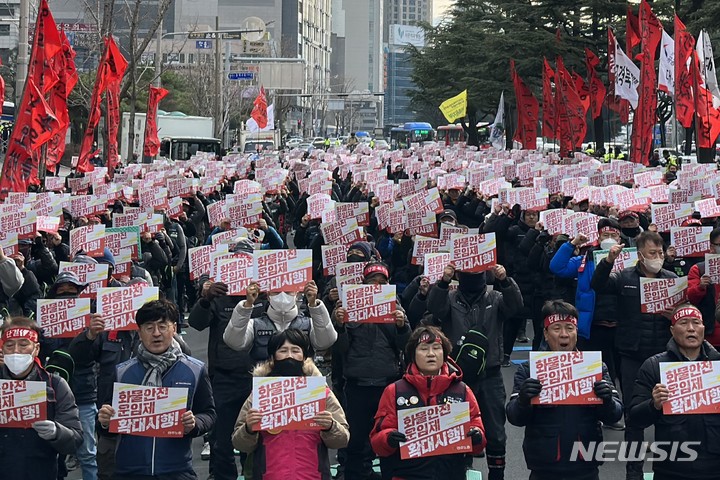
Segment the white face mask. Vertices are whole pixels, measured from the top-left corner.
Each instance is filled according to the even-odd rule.
[[[34,359],[33,355],[29,354],[5,354],[4,357],[4,362],[10,372],[15,375],[19,375],[23,373],[29,368],[32,363]]]
[[[611,238],[607,238],[603,240],[602,240],[600,244],[600,248],[603,250],[609,250],[610,248],[618,243],[615,239]]]
[[[282,292],[277,295],[269,296],[269,302],[271,307],[278,312],[285,313],[289,312],[295,308],[296,304],[296,300],[294,295],[284,292]]]
[[[661,270],[664,263],[664,259],[660,258],[661,259],[656,259],[650,260],[643,257],[643,263],[646,269],[650,272],[654,274],[658,273]]]

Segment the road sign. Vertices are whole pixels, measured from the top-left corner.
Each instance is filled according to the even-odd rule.
[[[213,39],[217,38],[218,33],[212,32],[192,32],[188,34],[188,38],[191,39],[199,40],[208,39]]]
[[[196,40],[196,49],[211,49],[213,48],[213,44],[211,40]]]
[[[253,72],[231,72],[233,73],[228,73],[227,78],[230,80],[251,80],[255,77]]]

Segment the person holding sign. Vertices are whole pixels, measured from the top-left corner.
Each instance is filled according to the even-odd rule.
[[[303,292],[307,302],[310,317],[299,311],[295,293],[281,292],[268,292],[268,310],[258,317],[252,318],[254,306],[261,292],[258,282],[252,282],[247,288],[245,301],[238,303],[224,332],[223,339],[230,348],[239,351],[250,351],[251,358],[257,363],[269,359],[267,348],[271,336],[276,332],[292,328],[300,329],[309,335],[315,351],[329,349],[337,340],[337,333],[333,327],[327,309],[322,301],[318,299],[318,288],[313,280],[306,284]]]
[[[339,303],[333,315],[339,334],[336,352],[342,356],[346,403],[345,407],[350,427],[351,437],[347,450],[344,474],[346,480],[364,480],[372,475],[372,461],[374,457],[369,440],[375,414],[385,388],[402,376],[400,359],[411,332],[407,318],[398,300],[395,309],[391,312],[393,323],[347,323],[347,310]],[[363,283],[367,285],[388,285],[390,276],[387,266],[380,262],[371,262],[365,266],[363,273]]]
[[[620,244],[610,247],[608,256],[597,264],[590,285],[598,294],[614,294],[618,300],[618,315],[615,341],[620,357],[620,368],[621,388],[625,405],[629,405],[632,398],[633,388],[638,371],[645,360],[653,355],[665,351],[667,343],[670,338],[669,319],[671,312],[653,313],[642,313],[640,281],[641,277],[662,279],[677,278],[675,274],[661,268],[664,262],[663,243],[662,237],[657,233],[647,231],[641,233],[636,239],[639,260],[635,266],[627,268],[619,272],[611,273],[614,263],[625,245]],[[642,462],[627,462],[626,469],[628,480],[642,479]],[[643,429],[625,428],[625,441],[642,441],[644,437]]]
[[[184,354],[174,336],[178,313],[174,304],[166,300],[154,300],[143,305],[137,312],[135,319],[139,329],[140,344],[138,348],[137,356],[116,367],[115,382],[153,387],[184,387],[188,389],[186,410],[180,417],[184,435],[177,438],[163,438],[129,435],[120,435],[116,451],[116,464],[113,478],[119,480],[129,480],[144,476],[161,479],[188,480],[197,478],[192,466],[192,439],[205,434],[212,428],[216,417],[212,391],[205,364]],[[110,399],[101,399],[103,404],[98,413],[98,420],[102,428],[107,429],[116,412],[110,404]]]
[[[698,308],[685,303],[674,310],[670,328],[672,335],[665,352],[653,356],[645,360],[638,373],[626,423],[640,429],[655,425],[655,442],[666,442],[657,446],[665,453],[664,458],[653,462],[654,480],[671,480],[680,479],[695,480],[716,478],[720,469],[720,421],[717,414],[717,405],[709,401],[710,389],[716,389],[716,384],[703,385],[702,373],[705,368],[720,361],[720,354],[704,338],[705,329],[701,312]],[[685,371],[675,373],[678,382],[661,382],[661,370],[664,365],[677,366]],[[692,407],[699,404],[710,406],[712,413],[692,412]],[[676,457],[669,451],[676,442],[681,445]],[[695,442],[691,447],[680,442]],[[680,401],[671,400],[671,397],[681,397]],[[664,362],[684,362],[670,365]],[[670,372],[665,376],[670,380]]]
[[[504,479],[506,445],[507,437],[505,431],[505,405],[506,395],[501,370],[504,354],[502,342],[504,321],[515,313],[523,304],[523,297],[518,286],[502,265],[495,265],[491,271],[496,281],[492,290],[487,288],[487,272],[476,273],[456,272],[452,265],[447,265],[440,280],[430,289],[427,301],[428,309],[435,321],[458,351],[454,356],[462,365],[465,381],[472,387],[484,416],[488,444],[487,453],[490,480],[500,480]],[[468,345],[465,349],[471,351],[470,332],[483,344],[484,355],[457,356],[466,340]],[[451,291],[448,286],[456,274],[459,282],[458,289]]]
[[[318,413],[313,419],[319,428],[311,429],[293,429],[261,430],[263,414],[253,406],[252,398],[248,398],[241,410],[236,422],[232,440],[234,447],[241,451],[253,454],[253,465],[252,478],[245,471],[245,477],[260,480],[283,480],[293,478],[330,478],[330,466],[327,449],[338,449],[346,446],[349,439],[349,429],[342,407],[330,389],[326,387],[325,410]],[[269,359],[255,367],[253,373],[254,377],[318,377],[323,376],[312,361],[311,342],[306,333],[296,329],[288,329],[271,336],[268,345]]]
[[[602,402],[598,404],[535,405],[530,402],[541,393],[543,386],[539,380],[530,376],[530,365],[526,361],[516,370],[513,391],[506,408],[508,421],[517,427],[525,427],[523,450],[531,480],[599,480],[598,463],[593,458],[572,460],[571,455],[575,442],[580,441],[587,447],[590,442],[602,442],[602,431],[598,422],[615,423],[622,417],[622,404],[609,376],[606,365],[602,364],[602,380],[593,383],[592,391]],[[544,321],[544,336],[550,351],[574,352],[577,345],[577,310],[569,303],[557,300],[546,302],[542,310]]]
[[[24,317],[16,317],[11,320],[6,320],[0,329],[4,365],[0,371],[0,379],[3,383],[0,430],[0,463],[2,467],[2,478],[17,480],[56,480],[58,473],[58,454],[73,455],[82,442],[82,428],[75,399],[66,381],[59,376],[51,374],[41,367],[38,360],[40,329],[34,321]],[[47,400],[40,404],[19,405],[15,400],[21,398],[18,393],[29,388],[23,382],[41,382],[46,385],[44,394]],[[12,422],[13,418],[26,415],[34,409],[37,413],[31,427],[20,428],[2,424]],[[6,399],[5,394],[15,391],[16,395]],[[5,381],[22,381],[17,383],[6,383],[11,387],[5,388]],[[13,403],[16,408],[6,408]]]
[[[405,355],[409,365],[402,379],[385,388],[375,418],[375,426],[371,433],[371,446],[379,456],[383,478],[411,478],[415,480],[444,478],[450,480],[465,480],[469,454],[479,455],[485,447],[484,427],[480,415],[480,410],[472,390],[462,380],[462,373],[449,357],[453,346],[437,327],[421,326],[414,331],[407,343]],[[421,428],[405,428],[405,423],[414,426],[414,422],[400,422],[398,416],[400,411],[425,407],[449,405],[456,403],[463,404],[468,413],[468,423],[461,424],[459,430],[453,427],[442,429],[442,421],[430,423],[430,428],[421,435],[413,435],[412,429],[417,431]],[[404,456],[400,448],[406,445],[410,446],[410,458]],[[469,449],[467,443],[462,441],[467,438],[471,439]],[[414,456],[415,445],[418,451]]]
[[[691,303],[699,308],[703,316],[705,328],[705,337],[708,342],[716,348],[720,345],[720,329],[716,321],[716,310],[720,296],[720,283],[713,282],[710,273],[714,273],[717,270],[713,262],[718,262],[717,257],[710,257],[710,260],[701,261],[690,267],[688,275],[688,288],[687,293],[688,299]],[[714,228],[710,234],[710,243],[714,255],[720,254],[720,228]]]

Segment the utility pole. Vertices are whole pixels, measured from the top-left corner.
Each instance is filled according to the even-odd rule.
[[[17,108],[19,108],[28,71],[29,55],[29,46],[28,42],[29,38],[29,4],[30,0],[20,0],[19,36],[18,42],[18,49],[16,73],[15,102]]]
[[[156,77],[155,82],[155,86],[159,88],[162,86],[161,76],[162,70],[162,42],[163,20],[161,17],[159,26],[157,30],[156,48],[155,59],[155,73]],[[161,3],[158,3],[159,8]]]
[[[215,85],[214,122],[214,137],[219,139],[222,132],[221,117],[222,119],[221,111],[222,101],[221,103],[223,76],[222,55],[221,44],[222,34],[218,34],[215,39],[214,45],[215,53],[215,70],[216,68]],[[216,16],[215,23],[215,30],[219,32],[219,17]]]

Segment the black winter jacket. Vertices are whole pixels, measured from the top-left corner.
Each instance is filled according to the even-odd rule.
[[[653,469],[656,474],[662,474],[667,477],[687,480],[716,479],[720,470],[720,416],[713,414],[666,415],[653,407],[652,390],[656,384],[661,383],[659,367],[660,362],[684,362],[691,361],[680,353],[674,339],[669,339],[666,351],[648,358],[641,367],[636,378],[627,421],[628,426],[643,428],[655,425],[655,441],[660,442],[701,442],[692,447],[698,454],[698,458],[691,462],[669,461],[673,458],[668,455],[668,461],[653,461]],[[702,345],[701,355],[696,361],[720,361],[720,353],[706,341]],[[670,453],[670,443],[659,447]],[[679,458],[688,457],[681,450],[678,454]]]
[[[614,293],[618,299],[618,313],[616,337],[616,347],[620,354],[642,361],[664,350],[670,337],[670,320],[658,314],[641,313],[640,292],[640,277],[644,276],[637,265],[633,267],[627,268],[620,272],[611,273],[612,264],[603,259],[596,266],[591,282],[591,288],[599,294],[606,293]],[[677,277],[674,273],[661,269],[656,278],[664,279]]]
[[[593,460],[585,461],[570,461],[574,441],[580,441],[587,447],[590,442],[602,442],[603,437],[600,422],[611,424],[616,422],[622,417],[623,407],[617,391],[613,390],[613,399],[600,405],[583,406],[573,405],[563,405],[559,406],[523,404],[519,398],[519,391],[524,381],[530,377],[529,363],[525,362],[515,372],[513,391],[506,407],[507,419],[513,425],[526,428],[523,443],[523,449],[527,467],[534,472],[539,472],[547,476],[554,475],[570,478],[574,475],[580,476],[593,470],[601,463]],[[603,379],[612,384],[607,368],[603,363]]]

